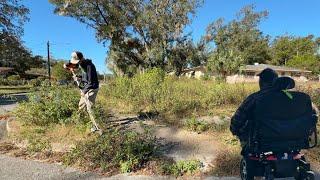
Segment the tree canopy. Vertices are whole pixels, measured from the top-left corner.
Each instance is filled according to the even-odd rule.
[[[23,33],[23,24],[29,20],[27,16],[29,12],[28,8],[21,4],[21,0],[0,0],[0,66],[13,67],[17,72],[22,73],[31,68],[41,66],[43,62],[42,57],[38,56],[33,56],[30,51],[24,46],[22,41],[21,41],[20,37]]]
[[[275,39],[272,44],[271,47],[273,57],[272,59],[272,63],[276,65],[286,65],[287,62],[295,56],[313,55],[316,53],[317,47],[318,44],[313,35],[311,35],[304,37],[296,37],[290,36],[284,35],[286,36],[280,36]]]
[[[109,67],[113,67],[126,74],[131,73],[135,73],[149,68],[156,67],[174,69],[179,71],[182,66],[186,66],[186,55],[179,51],[179,62],[171,57],[177,57],[177,49],[189,43],[189,36],[184,33],[185,25],[190,24],[196,9],[202,4],[202,0],[137,0],[128,0],[108,1],[104,0],[98,1],[66,0],[50,0],[56,7],[55,12],[61,15],[73,17],[93,28],[96,29],[96,35],[99,41],[110,42],[108,59]]]
[[[256,12],[254,10],[254,5],[244,7],[237,15],[237,18],[225,24],[223,19],[221,18],[210,24],[207,28],[207,32],[205,37],[203,37],[207,43],[213,42],[215,49],[213,50],[209,59],[209,63],[210,69],[218,71],[221,75],[225,76],[229,74],[234,73],[238,71],[240,66],[244,64],[252,64],[256,62],[263,63],[271,59],[269,52],[269,37],[264,35],[258,28],[259,23],[268,16],[268,11]]]
[[[202,38],[200,42],[194,42],[191,37],[191,33],[188,34],[185,27],[192,22],[193,18],[198,7],[202,5],[203,0],[102,0],[83,1],[82,0],[49,0],[56,7],[55,12],[60,15],[72,17],[96,30],[96,34],[97,40],[108,44],[108,55],[106,59],[109,68],[116,74],[131,76],[150,68],[157,67],[169,71],[175,71],[178,76],[184,68],[192,66],[206,65],[208,69],[224,76],[235,73],[239,71],[240,66],[248,64],[260,63],[282,65],[298,66],[296,62],[301,62],[296,59],[307,58],[315,61],[310,57],[320,53],[320,38],[316,38],[312,35],[305,37],[295,37],[286,35],[277,37],[272,41],[270,36],[263,34],[259,27],[260,23],[268,17],[268,11],[255,11],[255,5],[244,6],[236,15],[236,19],[226,22],[221,18],[209,24],[206,30],[206,34]],[[293,63],[289,63],[292,59]]]
[[[23,34],[23,25],[27,20],[28,22],[28,18],[27,16],[29,12],[29,9],[25,7],[25,6],[21,4],[21,0],[0,0],[0,31],[3,32],[7,32],[16,36],[19,36]]]
[[[289,62],[288,60],[287,66],[303,69],[311,70],[314,74],[319,74],[320,72],[320,58],[312,54],[305,54],[303,55],[297,55],[293,57]]]
[[[40,56],[33,56],[29,50],[24,46],[19,38],[14,35],[13,35],[8,32],[0,32],[0,68],[1,66],[8,67],[13,67],[16,71],[20,73],[24,73],[27,70],[33,67],[38,67],[42,66],[43,62],[42,57]]]

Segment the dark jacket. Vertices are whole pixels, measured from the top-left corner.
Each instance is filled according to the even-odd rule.
[[[82,70],[82,75],[81,82],[82,86],[80,88],[84,94],[88,92],[91,89],[95,89],[99,88],[99,84],[97,72],[95,67],[91,60],[87,60],[87,59],[80,63],[80,66]]]
[[[230,132],[231,130],[232,134],[238,136],[241,141],[245,141],[248,137],[249,128],[248,125],[248,120],[254,118],[252,117],[256,101],[274,90],[271,86],[271,85],[263,88],[261,90],[250,95],[244,100],[231,119]]]
[[[317,116],[312,107],[311,97],[305,93],[296,91],[283,89],[284,90],[278,90],[267,95],[257,101],[255,107],[253,114],[253,121],[249,121],[250,127],[250,136],[248,145],[249,151],[258,153],[271,151],[274,152],[288,152],[310,148],[309,137],[315,129],[317,121]]]
[[[241,141],[247,141],[249,136],[250,129],[249,125],[250,120],[256,121],[256,118],[262,119],[265,117],[270,119],[272,117],[278,119],[284,119],[288,118],[293,121],[294,118],[298,118],[297,121],[304,122],[300,118],[315,119],[311,117],[316,117],[316,112],[314,109],[312,110],[310,97],[306,94],[298,92],[286,93],[286,89],[292,89],[295,85],[294,80],[288,77],[282,77],[277,79],[270,85],[264,86],[261,90],[249,96],[240,106],[234,115],[231,120],[230,130],[234,135],[238,136]],[[300,110],[305,103],[307,103],[305,107],[306,111],[311,112],[303,117],[300,116]],[[265,106],[262,110],[260,109],[257,117],[257,106],[261,107],[262,102]],[[261,126],[269,127],[273,123],[267,122],[267,124],[260,123]],[[269,128],[265,134],[270,135],[271,132]],[[291,109],[297,109],[297,111],[293,113]],[[266,115],[260,114],[268,112]],[[275,124],[271,126],[278,126],[278,124]],[[275,136],[280,136],[280,134],[276,134]],[[311,125],[315,123],[316,122],[311,122]],[[288,100],[288,99],[292,98],[292,101]],[[287,105],[280,105],[285,103]],[[272,109],[270,112],[267,110]],[[287,127],[291,129],[293,127]]]

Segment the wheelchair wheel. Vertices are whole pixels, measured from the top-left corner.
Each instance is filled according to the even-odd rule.
[[[254,175],[251,173],[253,173],[252,168],[246,159],[242,158],[240,164],[240,171],[241,179],[244,180],[254,180]]]
[[[297,176],[295,176],[295,179],[298,180],[314,180],[315,178],[314,172],[310,171],[305,171],[307,172],[301,173]]]
[[[314,180],[315,178],[314,172],[310,171],[307,171],[304,177],[303,176],[303,180]]]

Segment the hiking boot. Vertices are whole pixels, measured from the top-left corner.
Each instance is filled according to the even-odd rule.
[[[100,135],[102,135],[102,130],[98,128],[95,126],[94,126],[90,129],[91,131],[91,133],[95,133],[96,132]]]
[[[93,133],[99,130],[96,126],[92,126],[90,130],[91,132],[92,133]]]

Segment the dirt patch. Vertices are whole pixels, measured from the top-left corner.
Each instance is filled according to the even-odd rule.
[[[176,161],[189,160],[200,160],[203,166],[203,171],[209,170],[213,165],[212,163],[216,157],[217,152],[223,147],[221,143],[217,140],[217,136],[213,133],[205,133],[199,134],[195,132],[188,131],[184,129],[164,125],[154,124],[152,128],[152,131],[155,136],[160,139],[161,143],[164,145],[162,150],[165,156],[171,158]],[[141,123],[134,123],[130,125],[133,130],[141,131]],[[153,123],[148,122],[149,125]]]
[[[217,154],[212,164],[214,164],[210,173],[208,173],[209,175],[220,176],[218,177],[225,176],[239,176],[239,166],[241,158],[240,153],[240,151],[236,149],[223,149],[225,150],[220,150]]]
[[[62,162],[62,158],[64,155],[64,153],[60,152],[47,151],[43,152],[33,153],[29,153],[26,148],[20,147],[19,147],[15,144],[11,142],[6,141],[2,141],[1,143],[0,141],[0,154],[3,154],[14,157],[19,157],[24,159],[33,160],[44,162],[55,163],[60,163]]]
[[[7,114],[3,114],[1,115],[0,116],[0,121],[3,120],[9,120],[7,119],[11,118],[11,116]]]
[[[18,147],[16,147],[14,143],[10,142],[7,142],[3,141],[5,142],[0,142],[0,154],[3,154],[8,153],[14,150],[18,149]]]

